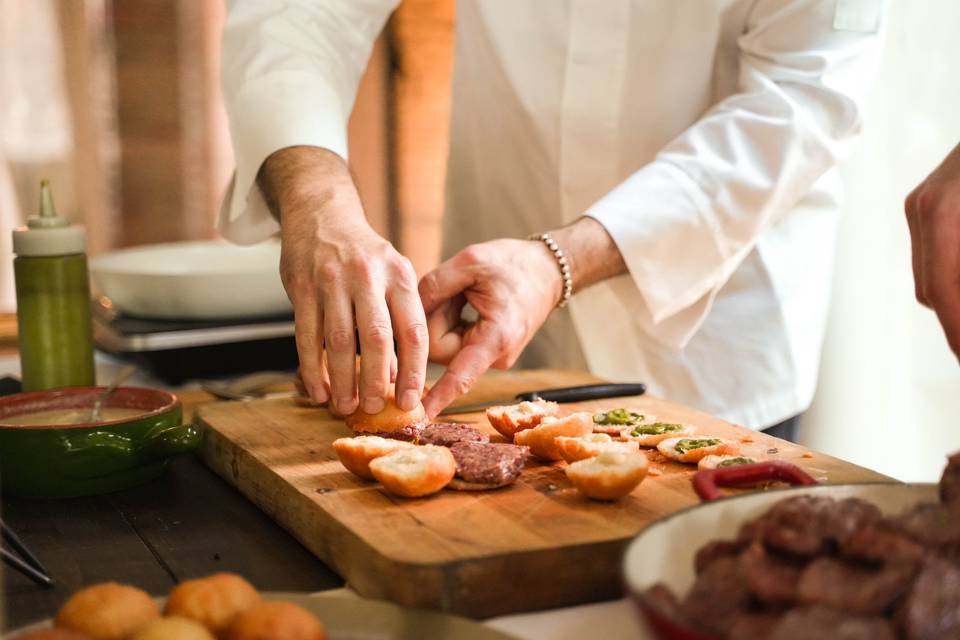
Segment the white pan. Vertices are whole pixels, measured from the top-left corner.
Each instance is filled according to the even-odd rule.
[[[223,241],[190,242],[150,245],[120,250],[98,256],[91,260],[91,275],[99,293],[109,298],[118,309],[127,314],[146,318],[206,320],[272,316],[290,313],[291,306],[283,288],[279,274],[280,243],[276,239],[265,243],[249,246],[236,246]]]
[[[625,554],[623,569],[627,592],[635,599],[653,637],[665,640],[714,640],[711,636],[679,627],[659,614],[643,597],[644,592],[658,582],[667,585],[674,593],[685,594],[695,581],[694,556],[699,548],[713,540],[734,538],[742,524],[761,515],[780,500],[802,494],[828,496],[838,499],[856,497],[873,503],[886,515],[898,514],[918,502],[938,502],[938,484],[865,483],[859,484],[807,486],[761,491],[713,501],[676,512],[655,522],[642,531],[630,544]],[[716,475],[699,471],[696,478],[703,486],[696,487],[701,496],[710,495],[715,486]],[[748,467],[762,468],[764,463],[717,470],[713,473],[752,472]],[[781,475],[778,479],[788,480]]]

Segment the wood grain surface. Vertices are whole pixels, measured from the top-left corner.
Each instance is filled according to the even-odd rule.
[[[651,464],[651,475],[629,497],[611,504],[586,500],[566,481],[562,464],[530,464],[515,485],[496,491],[476,493],[449,491],[423,499],[402,499],[387,494],[376,484],[363,481],[344,470],[332,449],[332,440],[352,434],[341,421],[322,409],[300,408],[286,398],[206,405],[198,410],[198,422],[206,428],[203,459],[339,574],[360,594],[413,606],[483,617],[614,598],[620,594],[619,564],[623,548],[638,531],[658,517],[698,502],[689,482],[694,467],[659,460]],[[741,440],[743,453],[795,462],[823,482],[840,483],[886,480],[882,475],[652,396],[564,405],[564,411],[609,409],[624,406],[638,407],[662,419],[693,424],[701,435],[714,435]],[[490,374],[482,379],[472,393],[462,399],[464,404],[531,390],[596,382],[596,378],[581,372],[542,370]],[[481,413],[447,418],[467,422],[494,433]]]

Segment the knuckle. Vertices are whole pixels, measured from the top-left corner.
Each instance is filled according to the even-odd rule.
[[[393,338],[392,329],[389,324],[381,322],[374,322],[364,328],[362,336],[362,340],[367,347],[379,350],[385,350],[392,345]]]
[[[461,258],[468,263],[482,262],[484,252],[481,245],[473,244],[475,245],[470,245],[463,249],[460,253]]]
[[[395,253],[393,257],[390,261],[391,267],[394,273],[402,279],[415,282],[416,280],[416,272],[411,261],[404,256]]]
[[[320,263],[316,269],[316,277],[318,282],[327,283],[334,282],[340,279],[341,270],[339,265],[336,261],[328,260]]]
[[[366,281],[371,280],[375,269],[375,262],[373,258],[365,254],[356,254],[348,257],[348,267],[353,276],[361,278]]]
[[[403,380],[399,381],[402,387],[408,389],[418,389],[422,387],[423,381],[421,373],[415,370],[411,370],[403,376]]]
[[[907,195],[904,201],[904,211],[908,219],[912,219],[916,216],[916,212],[918,195],[922,187],[922,186],[916,188]]]
[[[326,340],[326,346],[330,351],[337,352],[349,352],[354,350],[354,332],[343,328],[334,328],[327,333]]]
[[[917,214],[922,214],[926,212],[932,212],[939,208],[941,201],[940,194],[935,190],[928,188],[919,189],[914,201],[915,207]]]
[[[925,286],[922,292],[927,305],[937,308],[943,304],[945,297],[943,290],[938,287]]]
[[[384,398],[387,394],[388,386],[388,382],[379,376],[372,379],[362,381],[362,387],[361,391],[364,396],[369,397],[379,397]]]
[[[316,351],[318,345],[317,336],[312,332],[298,332],[295,336],[295,340],[301,351],[309,353]]]
[[[403,337],[409,346],[416,348],[423,348],[427,343],[429,338],[426,324],[418,322],[408,325],[403,332]]]
[[[451,373],[452,385],[456,392],[460,395],[464,394],[471,389],[476,381],[476,377],[472,375],[457,372],[459,373]]]
[[[418,288],[421,297],[426,300],[432,300],[439,296],[439,286],[435,274],[431,272],[425,276],[420,282]]]
[[[510,353],[506,355],[501,359],[499,368],[502,369],[508,369],[514,366],[518,360],[519,354],[517,353]]]

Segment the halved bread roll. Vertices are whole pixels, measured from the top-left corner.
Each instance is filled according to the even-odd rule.
[[[333,442],[333,447],[343,465],[347,470],[364,479],[373,480],[374,476],[370,470],[369,465],[372,460],[403,448],[415,447],[412,443],[399,440],[385,438],[377,436],[357,436],[348,438],[339,438]]]
[[[574,437],[587,435],[593,431],[592,415],[588,412],[578,412],[562,418],[558,418],[550,416],[544,417],[538,426],[517,432],[514,437],[514,442],[519,445],[528,446],[533,454],[542,459],[550,461],[562,460],[562,456],[556,442],[556,438],[562,436]]]
[[[679,423],[653,422],[652,423],[640,424],[626,429],[620,432],[620,436],[624,439],[637,442],[639,446],[654,447],[664,440],[692,434],[694,430],[691,426]]]
[[[646,456],[639,453],[612,451],[605,451],[596,456],[575,462],[566,467],[565,472],[568,478],[579,491],[589,498],[600,500],[615,500],[626,496],[638,486],[647,474],[648,464]]]
[[[491,425],[500,433],[511,440],[516,432],[535,427],[547,416],[555,416],[559,411],[559,405],[555,402],[538,400],[536,401],[525,401],[515,405],[507,405],[490,407],[486,411],[486,416]]]
[[[385,406],[381,411],[375,414],[369,414],[359,408],[352,414],[345,418],[346,425],[360,434],[367,435],[376,435],[387,438],[409,441],[415,441],[428,421],[423,405],[419,403],[412,411],[404,411],[395,402],[394,391],[390,390],[385,400]]]
[[[705,435],[696,437],[680,437],[663,440],[657,446],[658,451],[667,458],[680,462],[689,463],[696,463],[708,455],[735,455],[739,449],[735,442],[727,439]]]
[[[707,455],[698,462],[698,469],[710,469],[721,468],[746,464],[751,464],[759,461],[755,458],[739,455]]]
[[[608,411],[595,413],[593,417],[594,425],[594,432],[607,434],[613,436],[619,435],[624,430],[638,425],[655,421],[656,417],[640,409],[634,408],[619,408]]]
[[[598,455],[604,451],[638,452],[639,448],[635,442],[614,441],[609,435],[602,433],[592,433],[575,437],[561,436],[555,439],[555,443],[563,460],[570,463]]]
[[[391,453],[373,460],[369,464],[372,474],[383,486],[389,492],[402,497],[419,497],[436,493],[449,483],[456,473],[456,462],[449,448],[433,445],[425,445],[399,449]]]

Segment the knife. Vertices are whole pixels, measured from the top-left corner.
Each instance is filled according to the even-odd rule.
[[[604,383],[526,392],[509,399],[498,399],[475,404],[446,407],[439,415],[465,414],[480,411],[492,406],[539,400],[552,401],[562,403],[566,403],[609,398],[642,395],[646,390],[646,385],[641,383]]]

